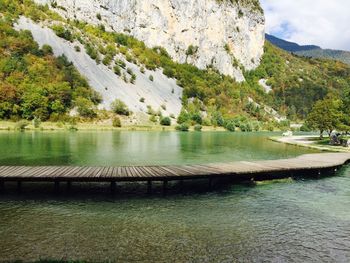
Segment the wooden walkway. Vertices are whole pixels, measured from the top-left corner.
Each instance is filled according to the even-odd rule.
[[[239,180],[259,180],[279,178],[287,178],[295,175],[320,174],[324,172],[334,171],[350,161],[350,153],[322,153],[320,154],[310,154],[288,159],[260,161],[246,161],[227,163],[217,163],[200,165],[164,166],[134,166],[112,167],[95,167],[61,166],[39,166],[35,167],[27,166],[0,166],[0,188],[2,188],[5,182],[15,181],[19,183],[28,181],[33,182],[42,181],[59,183],[60,182],[111,182],[113,188],[116,182],[131,181],[145,181],[150,184],[154,181],[166,182],[175,180],[204,179],[210,179],[226,177]]]

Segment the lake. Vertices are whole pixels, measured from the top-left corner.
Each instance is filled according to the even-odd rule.
[[[268,182],[255,185],[235,185],[231,184],[218,186],[212,191],[203,190],[200,182],[186,182],[186,191],[182,193],[173,192],[166,197],[160,195],[146,196],[143,186],[135,184],[126,187],[124,192],[115,196],[109,195],[103,185],[75,186],[73,193],[56,195],[44,185],[30,186],[21,195],[8,191],[0,196],[0,261],[53,259],[124,262],[350,262],[350,168],[346,167],[333,176],[316,179],[301,178],[279,182]],[[147,164],[172,164],[283,158],[314,152],[307,149],[270,142],[267,133],[246,134],[238,133],[161,133],[147,132],[9,133],[0,133],[1,164],[80,164],[106,165]]]
[[[198,132],[185,133],[177,132],[136,132],[124,131],[120,132],[107,131],[103,132],[0,132],[0,165],[95,165],[100,166],[127,165],[186,164],[233,161],[265,159],[277,159],[296,156],[305,153],[315,152],[308,149],[272,142],[267,138],[274,134],[264,133]]]

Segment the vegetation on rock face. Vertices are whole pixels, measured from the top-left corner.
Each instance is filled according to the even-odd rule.
[[[70,62],[63,56],[56,58],[52,55],[52,48],[46,45],[40,49],[29,31],[17,31],[13,29],[12,21],[10,16],[6,16],[8,11],[12,10],[13,1],[1,1],[0,6],[1,12],[5,13],[5,17],[0,18],[0,119],[30,119],[39,118],[42,120],[55,119],[65,114],[83,100],[85,103],[90,104],[91,109],[100,102],[100,96],[90,88],[87,82],[78,72]]]
[[[327,95],[349,97],[345,90],[350,87],[350,68],[342,63],[329,60],[300,58],[281,50],[266,42],[265,51],[261,64],[255,71],[245,72],[246,82],[238,83],[230,77],[222,75],[214,68],[209,66],[206,70],[201,70],[189,64],[181,64],[174,62],[163,47],[147,48],[143,42],[122,33],[106,32],[104,26],[94,26],[75,20],[65,20],[45,6],[35,5],[31,0],[19,1],[1,0],[0,5],[1,18],[0,43],[0,119],[19,118],[32,119],[36,117],[42,120],[54,119],[74,108],[84,117],[93,118],[96,114],[96,106],[100,101],[100,97],[91,90],[85,79],[81,77],[72,64],[64,57],[54,58],[50,46],[45,46],[40,49],[27,31],[16,32],[13,28],[13,23],[20,15],[24,15],[36,21],[47,21],[58,36],[72,42],[79,42],[91,58],[112,68],[115,73],[127,82],[135,83],[136,77],[131,68],[127,68],[124,59],[138,66],[142,73],[161,69],[166,76],[176,79],[177,84],[183,88],[183,108],[177,120],[184,128],[190,125],[221,126],[232,131],[237,129],[248,131],[289,127],[289,122],[275,122],[275,116],[267,112],[264,105],[269,105],[292,120],[302,120],[306,118],[316,101],[324,99]],[[120,101],[115,101],[112,105],[112,109],[116,114],[130,115],[127,105]],[[259,1],[239,0],[230,0],[231,3],[243,6],[247,3],[254,6]],[[268,95],[259,83],[260,79],[266,79],[272,90]],[[188,49],[188,56],[195,55],[195,46]],[[152,74],[147,73],[150,81],[157,81]],[[156,114],[150,114],[153,121],[158,121]]]
[[[278,48],[267,42],[265,46],[265,52],[260,66],[254,71],[245,73],[246,79],[250,86],[258,86],[259,79],[266,79],[272,90],[266,99],[266,104],[271,105],[280,112],[284,113],[290,120],[305,119],[316,101],[321,100],[329,94],[340,95],[346,88],[350,87],[350,67],[340,62],[330,60],[326,60],[303,58],[293,55]]]

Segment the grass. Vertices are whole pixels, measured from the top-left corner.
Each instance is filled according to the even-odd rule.
[[[151,125],[125,125],[120,128],[116,128],[112,126],[113,125],[108,123],[86,122],[73,124],[69,123],[57,122],[42,122],[39,128],[35,128],[31,122],[24,130],[31,131],[68,131],[72,130],[87,131],[110,131],[114,130],[127,131],[175,131],[175,125],[171,126]],[[0,131],[18,131],[17,124],[19,122],[7,121],[0,121]],[[201,130],[205,132],[216,131],[225,131],[225,129],[221,127],[206,126]],[[190,131],[194,131],[194,127],[190,127]],[[74,127],[74,129],[71,128]]]

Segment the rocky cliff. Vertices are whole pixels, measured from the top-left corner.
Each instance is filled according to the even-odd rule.
[[[173,59],[181,63],[188,62],[202,69],[211,66],[217,68],[220,72],[234,77],[239,81],[245,80],[241,70],[242,65],[247,70],[256,68],[259,64],[263,52],[264,38],[264,16],[256,0],[243,1],[193,0],[156,0],[150,1],[140,0],[37,0],[35,1],[42,4],[49,4],[51,8],[68,18],[82,20],[92,24],[104,24],[106,29],[129,34],[145,42],[149,47],[160,46],[165,48]]]

